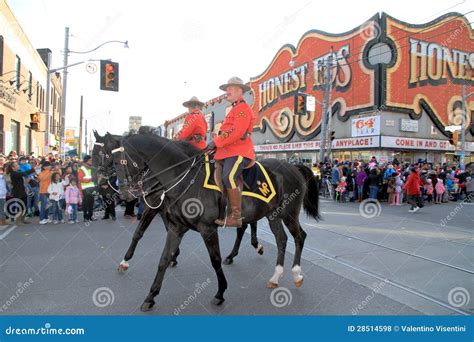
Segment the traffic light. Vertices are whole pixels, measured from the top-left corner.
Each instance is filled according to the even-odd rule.
[[[330,134],[330,141],[332,142],[335,138],[335,131],[331,131]]]
[[[103,60],[101,60],[100,86],[100,90],[116,91],[116,93],[119,89],[119,63]]]
[[[306,108],[306,95],[304,94],[297,94],[295,97],[295,107],[294,114],[297,115],[305,115],[307,111]]]
[[[30,116],[30,128],[35,131],[38,131],[39,129],[40,117],[39,113],[31,113]]]

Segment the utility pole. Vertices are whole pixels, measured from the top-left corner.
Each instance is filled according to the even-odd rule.
[[[87,118],[85,121],[85,134],[84,132],[85,140],[85,152],[87,155],[88,147],[87,131]],[[81,155],[80,157],[82,157]]]
[[[320,160],[322,162],[324,162],[325,153],[327,138],[327,125],[326,127],[328,112],[329,92],[330,82],[331,84],[330,75],[330,68],[332,56],[332,51],[328,58],[324,61],[324,65],[323,69],[325,73],[324,79],[325,81],[325,91],[323,101],[321,124]]]
[[[331,128],[332,122],[332,77],[331,70],[333,67],[333,50],[331,46],[331,50],[330,55],[328,59],[329,71],[328,75],[329,75],[328,81],[329,85],[328,100],[327,108],[328,116],[328,121],[326,131],[327,150],[326,150],[328,158],[331,158],[331,154],[332,144],[331,138],[332,126]]]
[[[67,101],[67,81],[68,69],[67,71],[68,66],[69,44],[69,27],[65,27],[65,35],[63,55],[63,78],[62,95],[61,118],[60,123],[61,121],[60,130],[60,155],[64,155],[64,148],[65,126],[66,103]]]
[[[83,97],[81,94],[80,105],[80,114],[79,133],[79,139],[78,150],[77,148],[79,158],[82,158],[82,134],[83,112]]]
[[[46,122],[45,129],[45,137],[44,135],[45,144],[44,155],[47,156],[49,152],[49,148],[50,142],[49,143],[50,125],[50,92],[51,74],[50,70],[51,64],[51,53],[48,53],[47,60],[47,76],[46,83],[46,102],[45,107],[46,115],[45,124]]]

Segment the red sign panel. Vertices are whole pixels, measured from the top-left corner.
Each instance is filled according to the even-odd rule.
[[[412,25],[404,23],[386,15],[386,34],[387,42],[393,46],[396,52],[393,65],[386,68],[386,77],[385,102],[388,107],[401,108],[409,112],[415,117],[421,115],[423,107],[438,127],[443,130],[446,125],[461,125],[463,118],[461,107],[462,84],[466,84],[469,93],[473,90],[474,80],[474,34],[467,20],[462,16],[454,14],[449,14],[432,22],[422,25]],[[474,100],[466,101],[467,112],[474,111]],[[467,115],[467,128],[469,125],[471,115]]]
[[[373,109],[374,103],[375,72],[367,62],[366,54],[370,46],[380,34],[380,30],[376,16],[359,27],[349,32],[338,35],[333,35],[318,31],[311,31],[303,36],[296,48],[287,45],[280,49],[269,66],[263,74],[252,79],[250,83],[254,96],[253,109],[257,117],[255,129],[263,131],[269,128],[276,137],[283,141],[288,141],[296,133],[307,140],[318,133],[321,120],[326,75],[325,62],[331,54],[333,62],[330,67],[330,75],[332,87],[332,107],[339,117],[345,120],[349,115],[351,111],[359,111],[363,109]],[[294,116],[294,97],[298,91],[314,96],[316,100],[316,110],[305,115]]]

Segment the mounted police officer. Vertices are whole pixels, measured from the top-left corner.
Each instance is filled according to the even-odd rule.
[[[226,91],[227,101],[231,103],[232,107],[230,111],[226,116],[218,134],[208,146],[207,151],[216,149],[215,160],[222,163],[222,181],[225,186],[231,210],[230,215],[225,219],[218,219],[214,222],[219,225],[225,225],[229,227],[242,227],[241,206],[241,190],[238,185],[238,179],[244,169],[250,166],[254,163],[255,158],[254,147],[251,136],[254,118],[252,110],[243,97],[243,93],[251,89],[239,77],[233,77],[225,84],[220,86],[220,89]]]
[[[205,149],[207,146],[206,139],[207,127],[207,123],[201,110],[204,105],[197,97],[193,96],[191,99],[183,103],[183,106],[188,109],[188,113],[185,118],[185,121],[180,131],[175,135],[174,139],[179,140],[183,140],[188,141],[194,146],[199,149]]]

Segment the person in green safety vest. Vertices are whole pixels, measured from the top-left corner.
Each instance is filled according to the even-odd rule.
[[[83,162],[78,171],[78,177],[79,181],[78,185],[82,193],[82,199],[83,197],[82,205],[84,222],[94,221],[97,219],[93,216],[94,196],[93,192],[97,189],[92,179],[91,156],[87,155],[83,158]]]

